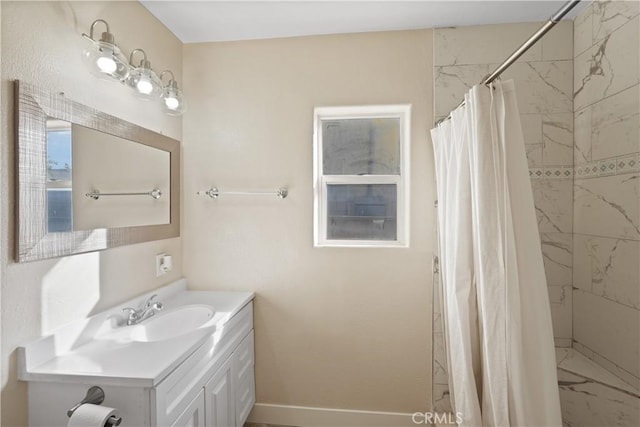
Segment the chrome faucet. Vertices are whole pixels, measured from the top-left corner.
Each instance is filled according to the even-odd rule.
[[[154,294],[146,301],[140,309],[136,309],[129,307],[121,309],[129,314],[128,315],[126,323],[128,326],[135,325],[154,315],[158,311],[163,310],[163,304],[160,302],[156,302],[152,301],[157,297],[157,294]]]

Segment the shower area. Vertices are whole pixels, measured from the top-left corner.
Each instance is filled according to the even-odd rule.
[[[594,1],[582,7],[575,19],[562,21],[502,74],[502,80],[514,79],[524,137],[551,308],[563,426],[640,426],[640,72],[640,3],[635,1]],[[496,67],[541,26],[539,22],[436,29],[434,35],[434,108],[436,120],[446,117],[458,104],[468,90]],[[440,280],[434,281],[433,405],[436,412],[451,412],[449,377],[443,333]]]

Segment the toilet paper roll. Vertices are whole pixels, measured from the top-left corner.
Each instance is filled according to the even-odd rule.
[[[102,427],[106,425],[106,421],[113,415],[117,415],[117,411],[116,409],[99,405],[89,404],[83,404],[74,411],[68,422],[68,427]]]

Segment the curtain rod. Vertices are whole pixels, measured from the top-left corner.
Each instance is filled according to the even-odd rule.
[[[510,66],[528,50],[532,46],[539,40],[552,28],[570,11],[582,0],[569,0],[559,10],[548,19],[548,21],[533,34],[519,47],[494,71],[483,78],[480,84],[488,85],[494,81]],[[451,112],[447,116],[437,121],[436,126],[451,117]],[[463,99],[452,111],[465,104]]]

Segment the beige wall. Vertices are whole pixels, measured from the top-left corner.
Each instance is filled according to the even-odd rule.
[[[88,32],[91,22],[98,18],[106,19],[121,46],[127,53],[138,46],[146,49],[154,67],[160,70],[170,67],[181,83],[182,44],[137,2],[2,2],[1,30],[2,91],[1,148],[0,152],[1,186],[0,217],[2,221],[0,245],[0,264],[2,291],[2,404],[5,409],[2,414],[2,426],[27,426],[27,385],[16,380],[15,347],[65,322],[108,307],[181,276],[181,238],[128,246],[105,251],[24,264],[13,264],[13,180],[12,79],[20,79],[54,91],[64,92],[69,98],[120,117],[177,139],[181,139],[181,119],[168,117],[155,105],[136,100],[126,88],[116,83],[96,80],[83,68],[80,58],[85,41],[80,36],[82,32]],[[155,277],[155,253],[168,252],[174,256],[174,272],[159,279]]]
[[[206,289],[254,290],[257,294],[255,307],[257,396],[258,403],[399,412],[426,410],[430,405],[431,359],[431,260],[434,238],[433,215],[434,185],[432,151],[427,131],[432,121],[432,31],[423,30],[188,45],[184,47],[185,92],[189,98],[189,109],[184,118],[184,273],[193,288]],[[412,103],[411,182],[411,248],[405,249],[313,248],[312,125],[313,107],[322,106]],[[215,184],[223,189],[274,189],[285,184],[291,189],[287,199],[228,196],[214,200],[194,194]]]
[[[629,1],[593,2],[575,19],[574,36],[575,143],[573,147],[575,163],[573,234],[573,308],[574,348],[635,387],[640,387],[640,239],[640,3]]]

